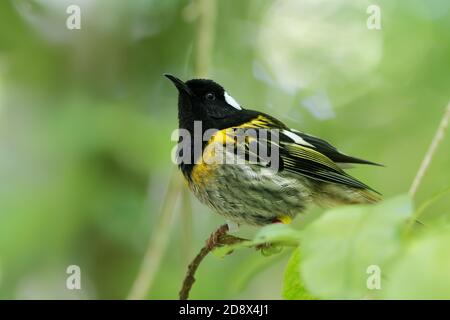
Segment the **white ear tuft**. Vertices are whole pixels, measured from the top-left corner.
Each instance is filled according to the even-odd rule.
[[[239,110],[243,110],[242,109],[238,102],[231,96],[226,92],[225,91],[224,95],[226,102],[233,107]]]

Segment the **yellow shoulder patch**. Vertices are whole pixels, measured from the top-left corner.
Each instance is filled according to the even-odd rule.
[[[267,125],[272,122],[271,121],[265,117],[261,115],[258,115],[257,117],[241,125],[236,127],[237,128],[266,128],[270,127]]]
[[[234,141],[233,135],[229,134],[233,132],[229,129],[222,129],[212,136],[208,143],[208,145],[212,143],[221,143],[219,144],[233,143]]]

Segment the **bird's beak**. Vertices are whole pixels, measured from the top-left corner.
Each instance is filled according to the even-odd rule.
[[[184,92],[191,96],[192,96],[192,92],[186,84],[181,80],[174,76],[170,74],[165,73],[164,76],[171,80],[176,87],[180,93]]]

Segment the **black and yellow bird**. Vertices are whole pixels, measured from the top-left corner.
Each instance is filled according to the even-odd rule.
[[[191,150],[181,150],[180,154],[186,155],[188,151],[190,155],[179,162],[179,166],[190,188],[198,199],[231,222],[259,226],[278,222],[288,223],[311,203],[323,206],[331,206],[339,204],[360,204],[377,202],[380,198],[376,191],[344,172],[342,168],[350,164],[378,164],[343,154],[326,141],[308,134],[289,128],[282,122],[269,115],[256,111],[243,108],[218,84],[211,80],[203,79],[193,79],[185,82],[169,74],[164,74],[177,87],[179,94],[178,107],[179,129],[184,130],[195,136],[195,121],[201,123],[201,135],[211,129],[216,129],[215,133],[205,141],[201,141],[201,146],[187,145]],[[266,161],[254,162],[246,158],[238,164],[219,161],[211,161],[211,146],[221,147],[231,143],[234,147],[224,149],[225,153],[242,154],[249,156],[251,139],[237,139],[234,134],[238,128],[251,129],[255,132],[271,130],[278,133],[275,140],[273,135],[265,135],[264,145],[277,147],[277,157],[278,165],[276,169],[271,168]],[[199,148],[202,152],[196,156],[193,149]]]

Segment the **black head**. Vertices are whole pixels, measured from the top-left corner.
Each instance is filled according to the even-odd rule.
[[[169,74],[164,75],[173,82],[179,92],[179,128],[192,129],[194,121],[202,121],[203,131],[210,128],[223,129],[239,122],[246,113],[242,107],[225,91],[223,87],[211,80],[205,79],[193,79],[185,82]]]

